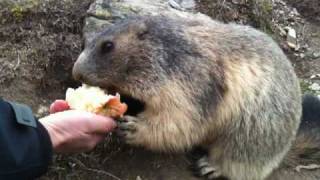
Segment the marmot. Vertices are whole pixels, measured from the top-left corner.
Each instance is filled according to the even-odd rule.
[[[86,43],[85,48],[74,65],[73,72],[74,78],[88,84],[101,87],[111,92],[119,92],[129,106],[128,113],[120,122],[118,126],[118,133],[129,144],[143,146],[153,150],[171,152],[185,152],[200,149],[201,155],[195,159],[195,168],[199,175],[209,179],[222,178],[232,180],[246,180],[283,179],[287,177],[292,180],[295,176],[294,164],[301,162],[307,162],[320,163],[319,141],[313,137],[303,136],[310,141],[304,141],[303,148],[299,148],[295,141],[300,122],[302,111],[302,101],[298,79],[291,64],[279,46],[266,34],[248,26],[221,23],[201,14],[191,14],[185,13],[178,15],[171,13],[163,13],[158,15],[132,17],[117,23],[97,34],[91,41]],[[301,179],[319,179],[319,175],[307,175]]]

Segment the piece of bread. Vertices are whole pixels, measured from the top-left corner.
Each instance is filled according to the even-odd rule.
[[[88,111],[89,112],[95,113],[101,115],[115,118],[123,116],[123,115],[127,110],[127,106],[125,103],[121,103],[119,94],[114,95],[110,95],[106,94],[104,90],[98,87],[94,87],[84,84],[83,85],[76,89],[70,88],[67,89],[66,94],[66,100],[71,109]]]

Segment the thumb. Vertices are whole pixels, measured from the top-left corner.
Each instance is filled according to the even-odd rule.
[[[65,110],[69,110],[70,108],[68,104],[65,100],[54,100],[56,101],[52,103],[50,107],[50,110],[49,110],[51,114],[58,112],[65,111]]]
[[[89,121],[90,121],[89,126],[91,133],[103,133],[103,134],[107,133],[111,131],[117,126],[116,122],[112,119],[108,117],[105,117],[100,115],[92,114],[92,116]]]

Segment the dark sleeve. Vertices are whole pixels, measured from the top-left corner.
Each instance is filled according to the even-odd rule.
[[[11,104],[5,101],[0,98],[0,179],[10,180],[27,179],[34,179],[40,176],[46,172],[52,157],[52,145],[47,131],[39,122],[34,119],[34,126],[30,126],[20,123],[16,120],[18,119],[15,110]],[[23,116],[23,113],[19,114]]]

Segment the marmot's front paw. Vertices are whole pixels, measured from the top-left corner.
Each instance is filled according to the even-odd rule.
[[[123,116],[117,120],[117,127],[116,134],[121,138],[128,144],[136,144],[138,138],[137,135],[138,126],[137,122],[139,122],[139,119],[135,117],[131,116]]]

